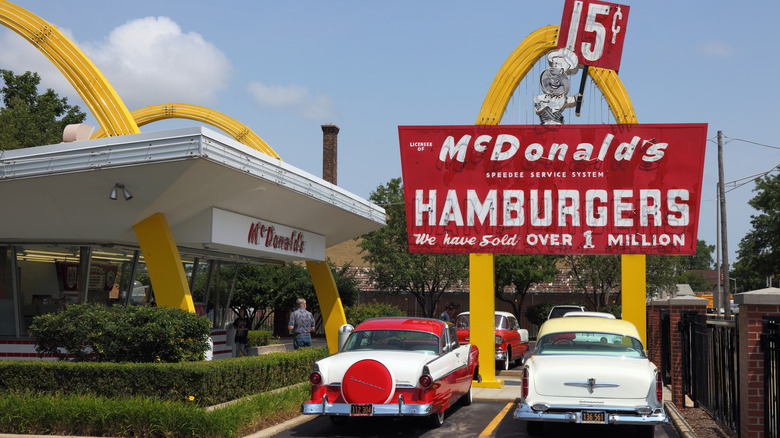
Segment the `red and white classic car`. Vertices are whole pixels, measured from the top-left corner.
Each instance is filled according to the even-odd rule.
[[[543,434],[543,423],[550,422],[632,425],[638,427],[639,436],[653,436],[655,425],[668,421],[663,405],[663,389],[661,376],[653,363],[648,360],[636,326],[627,321],[593,316],[571,317],[549,319],[541,326],[534,353],[527,361],[523,369],[522,396],[514,415],[516,419],[526,420],[529,435]]]
[[[517,320],[513,314],[508,312],[496,311],[495,316],[495,357],[497,364],[501,369],[508,370],[513,360],[518,367],[522,364],[523,358],[528,351],[529,341],[528,331],[524,329],[520,329]],[[464,312],[458,315],[455,323],[459,341],[463,343],[469,342],[470,331],[469,329],[470,321],[469,312]]]
[[[370,416],[428,416],[435,427],[443,423],[445,410],[459,400],[468,406],[472,399],[472,380],[478,380],[478,351],[476,346],[459,343],[454,326],[439,320],[423,318],[388,317],[370,319],[360,324],[352,331],[339,352],[317,361],[309,378],[311,385],[311,399],[301,405],[302,414],[327,415],[333,420],[339,417]]]

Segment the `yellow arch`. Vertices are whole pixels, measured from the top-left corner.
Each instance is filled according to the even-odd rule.
[[[155,105],[135,110],[130,113],[139,127],[157,121],[172,118],[184,118],[203,122],[219,128],[230,135],[238,141],[257,150],[275,158],[281,159],[279,155],[261,138],[245,125],[230,117],[220,112],[196,105],[179,103]],[[107,136],[105,130],[101,129],[93,134],[91,138],[102,138]]]
[[[5,0],[0,0],[0,23],[20,35],[40,50],[64,75],[80,95],[92,112],[103,129],[111,136],[139,133],[138,127],[127,108],[107,80],[86,55],[54,26],[32,13]]]
[[[477,119],[476,125],[495,125],[499,124],[515,89],[540,58],[556,48],[560,26],[552,25],[541,28],[530,34],[512,53],[499,70],[487,94]],[[494,291],[494,254],[470,254],[470,292],[471,342],[479,347],[480,364],[492,364],[494,359],[493,321],[495,308]],[[645,338],[646,327],[645,304],[645,255],[622,255],[623,318],[634,323]],[[621,124],[636,124],[637,120],[627,92],[616,73],[612,70],[588,68],[589,75],[605,97],[617,122]],[[503,380],[496,379],[494,367],[484,365],[481,369],[482,382],[474,382],[474,386],[489,387],[503,387]]]
[[[556,48],[559,31],[559,25],[550,25],[537,30],[529,35],[512,53],[499,70],[487,94],[475,124],[486,125],[493,125],[499,123],[514,92],[518,85],[540,58]],[[612,70],[597,68],[588,68],[589,75],[606,99],[615,118],[618,123],[638,123],[631,102],[623,85],[616,73]]]

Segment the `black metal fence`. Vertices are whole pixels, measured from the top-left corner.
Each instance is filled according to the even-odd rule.
[[[736,321],[710,318],[701,314],[683,314],[679,328],[682,334],[682,364],[683,392],[697,404],[701,406],[723,425],[736,432],[739,426],[739,393],[738,334]]]
[[[668,309],[661,309],[660,314],[661,338],[661,371],[664,385],[668,385],[671,384],[671,342],[670,315]]]
[[[780,317],[774,316],[763,316],[762,321],[761,348],[764,354],[764,384],[765,436],[768,438],[776,438],[780,437],[780,361],[778,357],[780,354]]]

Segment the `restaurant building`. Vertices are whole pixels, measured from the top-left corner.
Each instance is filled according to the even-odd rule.
[[[206,313],[214,324],[214,358],[231,356],[224,329],[232,288],[215,292],[227,294],[227,300],[209,300],[215,273],[223,264],[280,264],[305,260],[317,287],[321,281],[326,249],[384,226],[385,210],[331,183],[205,127],[186,128],[86,140],[0,152],[0,245],[0,359],[25,359],[38,357],[27,329],[34,316],[52,312],[70,304],[89,302],[108,304],[158,304]],[[330,295],[327,312],[332,312],[338,294]],[[148,272],[149,285],[136,280]],[[179,293],[177,282],[183,282],[184,293]],[[202,290],[194,295],[197,283]]]

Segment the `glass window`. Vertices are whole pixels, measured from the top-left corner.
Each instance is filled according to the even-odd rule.
[[[16,320],[14,308],[15,304],[12,276],[12,247],[0,247],[0,336],[16,336]]]
[[[458,338],[457,335],[457,329],[453,326],[449,326],[449,332],[451,349],[453,349],[458,348],[459,344]]]
[[[438,354],[440,350],[441,346],[439,337],[431,333],[405,330],[359,330],[351,333],[344,345],[343,351],[371,350],[394,350],[417,351]]]
[[[443,352],[447,352],[450,350],[449,337],[449,332],[447,327],[446,325],[442,331],[440,338],[440,351]]]
[[[612,333],[590,332],[561,332],[544,335],[538,342],[536,349],[537,354],[547,355],[558,354],[585,355],[598,355],[643,358],[645,354],[641,341],[632,337]]]

